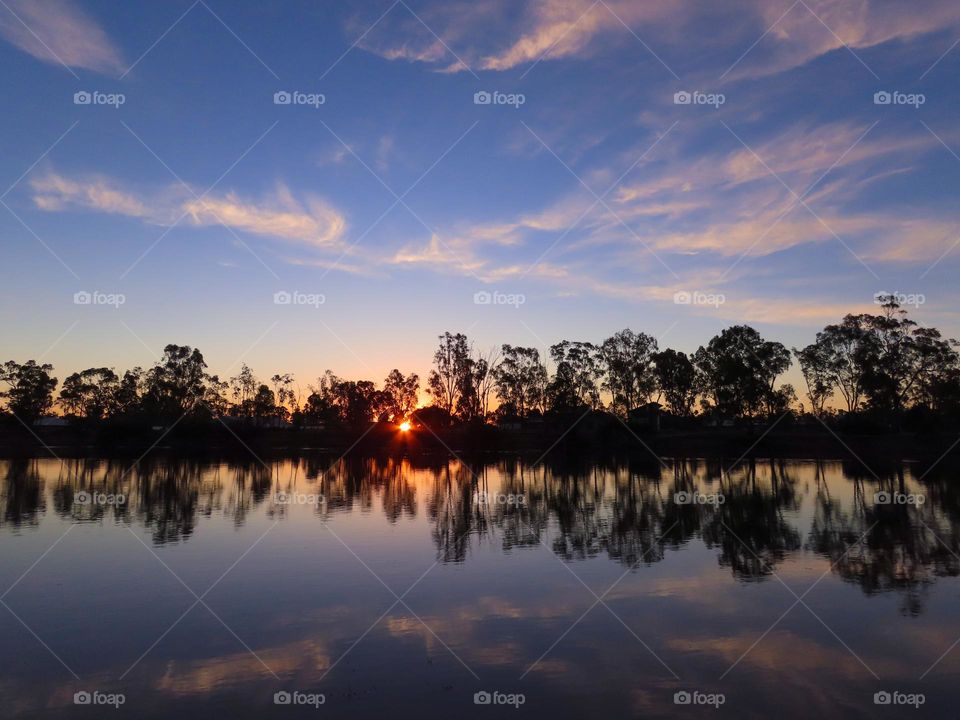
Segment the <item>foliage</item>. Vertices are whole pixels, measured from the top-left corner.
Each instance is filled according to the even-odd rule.
[[[58,381],[50,375],[54,367],[48,364],[39,364],[32,359],[21,365],[12,360],[6,362],[0,369],[0,382],[6,385],[6,389],[0,392],[0,396],[7,399],[7,409],[23,422],[31,422],[50,410],[53,404],[53,393]]]

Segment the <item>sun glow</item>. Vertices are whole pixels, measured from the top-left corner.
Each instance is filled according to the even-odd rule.
[[[404,421],[406,422],[402,422],[399,426],[400,431],[404,432],[408,432],[411,428],[411,426],[410,422]]]

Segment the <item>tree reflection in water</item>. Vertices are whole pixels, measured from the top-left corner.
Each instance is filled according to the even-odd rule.
[[[406,458],[351,457],[341,459],[313,455],[262,462],[215,462],[158,456],[134,464],[119,460],[9,460],[0,462],[3,485],[0,500],[0,529],[16,533],[35,527],[49,510],[68,522],[111,523],[148,528],[155,544],[187,542],[203,518],[223,517],[240,527],[256,512],[283,522],[292,510],[281,498],[308,494],[318,500],[312,509],[319,522],[335,523],[339,514],[380,512],[390,525],[422,513],[428,519],[439,562],[464,563],[478,544],[495,542],[506,552],[543,543],[564,561],[575,562],[602,555],[631,568],[660,562],[668,551],[698,540],[716,553],[718,563],[743,582],[768,580],[785,560],[801,552],[815,553],[831,561],[831,571],[870,594],[892,591],[903,593],[902,612],[915,615],[922,611],[924,590],[939,577],[960,575],[960,491],[945,466],[901,465],[883,468],[877,475],[854,462],[743,461],[730,468],[718,461],[633,459],[581,462],[552,458],[534,465],[514,457],[470,463],[438,457]],[[921,495],[923,504],[877,503],[877,492]],[[79,493],[124,496],[124,502],[112,504],[78,502]],[[723,503],[678,503],[678,493],[722,496]]]

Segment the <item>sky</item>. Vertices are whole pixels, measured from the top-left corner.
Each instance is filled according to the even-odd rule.
[[[260,376],[292,371],[306,385],[329,368],[342,377],[381,380],[394,367],[426,376],[438,333],[463,331],[482,351],[504,343],[545,348],[562,339],[599,342],[625,326],[658,337],[661,346],[691,352],[727,325],[746,322],[789,347],[800,347],[847,312],[873,312],[875,293],[896,292],[916,321],[960,337],[958,307],[960,140],[960,3],[928,0],[922,6],[891,0],[669,0],[483,0],[259,3],[210,0],[130,3],[95,0],[3,0],[0,4],[0,79],[6,99],[0,119],[0,359],[42,359],[61,377],[89,366],[150,367],[168,342],[200,347],[212,372],[229,377],[245,362]]]

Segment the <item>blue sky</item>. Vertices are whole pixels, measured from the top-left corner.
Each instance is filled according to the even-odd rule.
[[[592,2],[581,0],[425,2],[170,2],[139,4],[85,0],[7,0],[0,8],[0,75],[8,101],[0,120],[0,238],[3,248],[0,318],[3,357],[53,362],[60,377],[84,367],[150,365],[169,341],[201,347],[213,372],[234,375],[244,361],[262,375],[291,370],[306,384],[328,367],[344,376],[382,379],[392,367],[426,374],[436,337],[443,330],[466,332],[482,350],[503,343],[544,347],[561,339],[600,340],[627,326],[689,353],[726,325],[744,321],[790,346],[808,343],[819,328],[850,311],[869,311],[879,290],[917,296],[912,316],[958,336],[958,242],[960,6],[947,0],[924,2],[922,14],[908,3],[876,1]],[[323,104],[275,104],[276,92],[323,95]],[[123,304],[75,304],[77,292],[123,295]],[[504,103],[476,104],[477,92],[495,93]],[[303,304],[276,304],[277,292],[294,294]],[[99,93],[89,105],[74,102],[77,92]],[[877,92],[891,93],[890,104],[875,104]],[[483,291],[496,301],[476,304]]]

